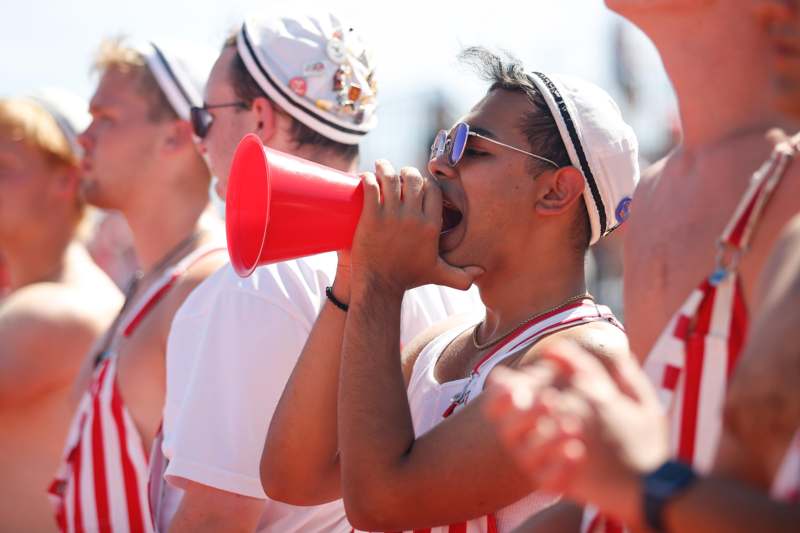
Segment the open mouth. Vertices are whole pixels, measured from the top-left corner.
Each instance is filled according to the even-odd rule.
[[[462,213],[454,204],[443,198],[442,213],[442,227],[441,234],[445,234],[451,231],[459,225],[464,217]]]

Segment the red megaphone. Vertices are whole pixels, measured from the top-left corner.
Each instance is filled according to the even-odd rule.
[[[235,152],[230,172],[226,198],[226,227],[228,251],[233,266],[238,275],[246,277],[261,265],[350,247],[363,205],[363,189],[359,178],[282,152],[266,148],[256,134],[248,134],[240,142]]]

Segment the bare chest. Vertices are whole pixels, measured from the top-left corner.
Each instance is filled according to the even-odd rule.
[[[147,447],[157,431],[160,424],[165,394],[165,352],[167,329],[164,325],[169,323],[166,309],[161,305],[156,305],[148,314],[144,316],[129,335],[119,332],[114,344],[117,360],[116,384],[124,403]]]
[[[625,246],[625,318],[632,348],[639,358],[645,357],[670,319],[689,295],[715,268],[719,239],[732,219],[751,181],[753,171],[759,167],[761,152],[757,155],[750,154],[737,166],[735,160],[714,159],[706,162],[693,172],[683,175],[677,174],[668,167],[656,181],[645,186],[635,205]]]
[[[472,340],[472,334],[473,328],[469,328],[466,332],[462,333],[443,350],[438,359],[434,368],[434,377],[439,384],[469,377],[473,371],[481,365],[492,352],[492,346],[480,351],[475,347]],[[510,367],[518,360],[521,354],[509,356],[499,363]]]

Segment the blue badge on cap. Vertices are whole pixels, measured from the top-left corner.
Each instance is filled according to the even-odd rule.
[[[630,213],[631,197],[624,197],[620,202],[616,208],[615,213],[616,218],[617,222],[621,224],[628,218]]]

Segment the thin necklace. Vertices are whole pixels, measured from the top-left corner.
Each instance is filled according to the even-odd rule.
[[[173,262],[179,257],[183,257],[186,248],[194,244],[204,231],[194,231],[163,255],[159,261],[145,273],[140,270],[135,271],[125,291],[123,304],[115,318],[110,326],[106,331],[102,345],[95,355],[94,367],[106,358],[112,343],[116,335],[118,327],[123,317],[133,301],[133,297],[142,281],[153,276],[158,273]]]
[[[471,336],[473,345],[477,350],[483,350],[496,344],[518,329],[521,326],[540,317],[559,309],[573,302],[588,299],[594,302],[594,298],[589,293],[585,292],[571,297],[563,301],[554,307],[538,312],[527,317],[512,328],[506,332],[492,340],[483,343],[479,343],[477,337],[478,329],[483,322],[483,320],[474,326]]]

